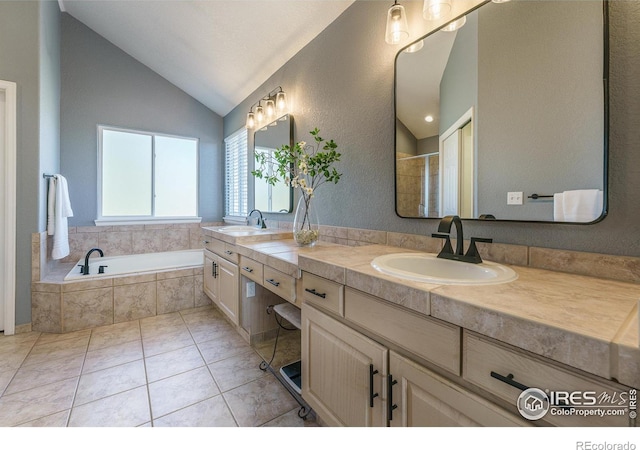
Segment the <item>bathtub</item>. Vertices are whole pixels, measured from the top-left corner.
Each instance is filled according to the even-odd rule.
[[[84,265],[84,259],[81,259],[73,269],[65,276],[64,281],[80,281],[99,278],[130,275],[181,269],[185,268],[202,267],[203,263],[203,249],[188,250],[130,255],[97,257],[97,253],[93,253],[89,265],[89,275],[82,275],[80,265]],[[103,274],[98,274],[100,265],[106,266]]]

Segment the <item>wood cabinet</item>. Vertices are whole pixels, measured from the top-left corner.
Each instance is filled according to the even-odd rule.
[[[356,426],[361,427],[386,426],[386,403],[387,351],[385,347],[331,318],[312,307],[304,305],[302,311],[302,396],[329,426]]]
[[[219,283],[219,279],[217,274],[218,270],[218,256],[209,251],[205,250],[204,253],[204,291],[217,305]]]
[[[212,300],[228,317],[235,326],[239,324],[240,309],[239,282],[239,272],[238,265],[229,261],[222,256],[205,249],[204,254],[204,291]]]

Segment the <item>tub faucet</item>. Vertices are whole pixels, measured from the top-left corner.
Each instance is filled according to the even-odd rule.
[[[88,251],[85,257],[85,263],[81,268],[81,273],[84,275],[89,275],[89,258],[92,253],[97,251],[100,255],[100,257],[101,257],[105,256],[102,250],[98,248],[92,248],[92,249]]]
[[[469,247],[466,254],[464,254],[463,247],[464,243],[463,238],[462,222],[459,216],[456,215],[452,216],[447,216],[441,219],[438,229],[438,233],[432,234],[432,237],[446,239],[445,243],[441,251],[436,257],[477,264],[483,262],[477,249],[476,242],[492,243],[492,239],[472,237]],[[456,231],[456,250],[454,253],[450,240],[451,225],[455,225]]]
[[[267,228],[265,223],[265,219],[264,219],[261,211],[257,209],[253,209],[247,216],[247,225],[249,225],[249,220],[251,216],[254,212],[258,212],[259,216],[260,216],[257,220],[256,226],[263,229]]]

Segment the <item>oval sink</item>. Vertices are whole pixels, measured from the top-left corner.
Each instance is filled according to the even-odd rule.
[[[437,258],[436,254],[414,253],[403,253],[379,256],[370,263],[375,269],[383,273],[401,278],[415,281],[439,284],[481,285],[507,283],[518,278],[517,273],[510,268],[496,263],[486,262],[475,264]]]
[[[256,232],[267,230],[265,229],[259,228],[255,226],[241,225],[233,225],[231,226],[224,226],[217,229],[217,231],[230,232],[249,232],[247,231]]]

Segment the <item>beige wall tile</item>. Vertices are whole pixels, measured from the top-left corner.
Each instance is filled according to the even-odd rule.
[[[156,281],[156,273],[149,273],[147,274],[118,277],[113,278],[113,285],[116,286],[148,282],[152,282]]]
[[[177,270],[172,270],[161,272],[157,272],[156,277],[157,275],[157,280],[163,280],[173,278],[185,277],[194,275],[194,269],[181,269]]]
[[[197,307],[204,306],[212,304],[211,300],[204,292],[203,288],[204,282],[202,273],[194,276],[194,306]]]
[[[105,325],[113,323],[113,290],[111,287],[84,291],[70,292],[63,294],[63,332],[73,331],[93,327]]]
[[[189,231],[190,248],[193,249],[199,249],[204,247],[203,241],[203,237],[204,237],[201,229],[199,228],[195,229],[191,228]]]
[[[442,239],[433,238],[430,236],[390,232],[387,234],[388,238],[387,245],[432,253],[437,253],[441,250],[443,243]]]
[[[156,315],[156,281],[114,287],[113,293],[114,299],[114,324]]]
[[[387,240],[387,231],[370,230],[349,228],[348,231],[347,236],[350,241],[357,241],[369,243],[380,244],[386,244]]]
[[[146,230],[132,231],[132,249],[135,254],[147,253],[162,252],[163,250],[163,230]]]
[[[528,266],[529,247],[525,246],[497,243],[476,243],[477,247],[482,259],[499,263],[522,266]]]
[[[51,333],[60,333],[62,330],[62,318],[61,293],[32,292],[31,313],[31,327],[36,331]]]
[[[112,231],[108,232],[100,233],[99,238],[99,247],[105,252],[105,256],[126,255],[133,253],[132,240],[132,231]]]
[[[190,242],[189,229],[185,228],[172,228],[168,229],[165,229],[163,233],[163,250],[166,251],[184,250],[190,248]]]
[[[157,314],[163,314],[190,308],[194,308],[194,276],[158,280],[157,304]]]
[[[109,278],[105,279],[95,279],[88,281],[71,282],[67,282],[62,284],[62,288],[63,292],[70,292],[87,290],[94,289],[111,287],[113,284],[113,279]]]
[[[88,251],[93,248],[99,247],[100,243],[99,238],[101,234],[93,232],[95,233],[82,232],[82,233],[69,234],[70,255],[64,258],[64,261],[70,261],[74,262],[84,258]]]
[[[32,292],[40,292],[55,293],[60,294],[62,291],[62,284],[56,283],[51,283],[33,282],[32,285]]]

